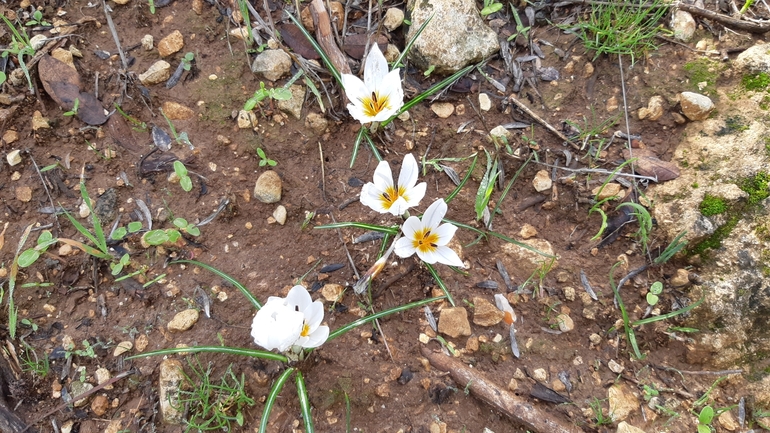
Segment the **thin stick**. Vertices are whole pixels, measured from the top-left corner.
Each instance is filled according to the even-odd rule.
[[[742,374],[745,372],[741,369],[737,369],[714,371],[694,371],[682,370],[671,367],[660,365],[650,364],[655,368],[667,371],[673,371],[681,374],[702,375],[715,375],[719,376],[737,374]]]
[[[344,239],[341,234],[340,228],[337,228],[336,231],[345,251],[352,268],[355,276],[357,280],[361,278],[358,272],[354,262],[346,246]],[[333,214],[330,214],[333,222],[336,224],[337,222]]]
[[[56,209],[56,205],[53,201],[52,197],[45,181],[34,158],[28,148],[26,152],[32,162],[39,177],[49,200],[49,202],[54,210]],[[62,233],[58,218],[58,212],[53,212],[56,223],[58,231],[57,235],[61,235]]]
[[[322,146],[320,142],[320,140],[318,143],[320,159],[321,166],[322,182],[322,194],[325,202],[326,201],[327,201],[325,193],[325,177],[324,160]]]
[[[107,23],[112,35],[114,40],[121,59],[122,65],[124,70],[128,71],[128,63],[124,53],[121,47],[120,41],[117,32],[116,28],[110,14],[110,9],[106,3],[106,0],[102,0],[104,12],[106,17]]]
[[[569,144],[577,150],[580,150],[580,147],[574,143],[560,131],[555,128],[542,118],[531,110],[525,105],[517,99],[512,95],[508,99],[513,103],[519,108],[543,126],[565,142]]]

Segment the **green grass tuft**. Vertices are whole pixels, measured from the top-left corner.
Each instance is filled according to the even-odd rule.
[[[727,210],[727,205],[724,199],[708,194],[706,194],[702,202],[700,203],[699,208],[702,215],[707,216],[712,216],[717,215],[723,213]]]

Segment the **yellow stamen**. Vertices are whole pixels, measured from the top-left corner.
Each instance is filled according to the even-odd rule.
[[[309,324],[305,323],[304,325],[303,323],[303,327],[300,335],[303,337],[307,337],[310,333],[310,328]]]
[[[379,198],[383,206],[387,211],[394,204],[396,200],[400,197],[404,198],[404,200],[409,201],[405,194],[407,190],[402,186],[398,186],[397,188],[393,186],[389,186],[381,195]]]
[[[385,110],[390,108],[390,103],[389,99],[387,95],[380,95],[375,91],[371,92],[371,97],[367,96],[359,99],[363,107],[364,114],[368,117],[374,117],[378,114]]]
[[[425,228],[415,233],[414,237],[412,241],[413,247],[417,250],[423,253],[434,252],[438,247],[437,243],[439,239],[438,235],[431,232],[430,228]]]

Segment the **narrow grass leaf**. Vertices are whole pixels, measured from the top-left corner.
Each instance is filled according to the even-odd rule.
[[[431,274],[436,282],[445,294],[447,299],[454,308],[455,303],[448,288],[445,284],[441,278],[438,273],[432,265],[424,262],[424,264]]]
[[[546,253],[539,250],[525,243],[518,241],[500,233],[495,231],[490,230],[486,232],[488,234],[510,243],[531,251],[548,258],[555,259],[559,257]]]
[[[301,371],[297,371],[295,378],[296,382],[298,396],[304,422],[305,426],[305,433],[314,433],[314,428],[312,419],[311,408],[303,376]]]
[[[430,298],[395,307],[381,312],[364,317],[348,324],[330,333],[327,342],[342,335],[343,334],[357,327],[373,321],[380,318],[396,313],[406,311],[412,308],[418,307],[446,298],[444,296],[438,297]]]
[[[291,20],[298,28],[303,35],[318,53],[326,66],[339,85],[342,86],[341,75],[328,56],[317,42],[297,19],[292,14],[288,14],[288,16]]]
[[[684,314],[695,308],[701,304],[705,300],[705,296],[702,296],[698,301],[683,308],[664,314],[650,317],[633,322],[631,326],[639,326],[675,317],[679,315]]]
[[[367,132],[365,133],[364,134],[364,138],[369,146],[374,156],[377,160],[378,162],[383,160],[383,159],[370,136]],[[366,131],[367,131],[365,128],[361,128]]]
[[[488,226],[491,227],[492,222],[495,216],[500,208],[503,201],[512,186],[524,169],[532,159],[534,154],[530,154],[528,158],[521,166],[517,171],[513,177],[506,186],[503,191],[500,197],[497,201],[497,203],[494,209],[491,213],[489,222]]]
[[[288,363],[288,358],[283,355],[257,349],[237,348],[225,346],[193,346],[189,347],[171,348],[136,354],[125,358],[126,360],[143,358],[153,356],[161,356],[175,354],[212,353],[245,356]]]
[[[404,112],[408,111],[412,107],[418,104],[428,97],[450,85],[455,81],[467,73],[475,67],[475,65],[469,65],[450,76],[432,86],[428,89],[406,103],[390,118],[382,122],[380,127],[384,127]]]
[[[274,384],[265,402],[262,418],[260,421],[259,433],[266,433],[270,413],[277,397],[283,386],[290,376],[297,369],[290,367],[285,370],[278,378]]]
[[[249,292],[247,288],[238,281],[232,277],[216,268],[201,262],[193,260],[178,260],[170,263],[172,264],[190,264],[198,266],[211,272],[228,282],[240,290],[243,295],[249,300],[254,307],[258,309],[262,308],[261,304],[254,295]]]
[[[415,34],[407,43],[404,49],[401,53],[393,63],[394,67],[399,67],[402,61],[408,54],[412,46],[416,41],[433,18],[432,14],[420,27]]]
[[[367,129],[362,126],[359,131],[354,142],[353,148],[350,165],[349,167],[352,168],[354,164],[358,154],[360,147],[361,142],[367,134]]]
[[[351,228],[358,228],[371,231],[375,231],[385,233],[391,235],[396,235],[399,231],[399,226],[395,226],[387,227],[377,225],[355,222],[339,222],[341,223],[336,223],[317,226],[314,227],[314,229],[328,229]]]
[[[632,348],[636,358],[640,360],[644,358],[639,349],[637,343],[634,330],[631,324],[626,310],[621,297],[620,296],[617,286],[614,281],[614,271],[620,264],[620,262],[616,262],[612,267],[609,274],[609,282],[614,294],[623,319],[624,328],[628,341]]]
[[[485,150],[487,158],[487,167],[484,175],[480,183],[476,196],[475,204],[476,218],[478,221],[482,217],[491,197],[494,187],[495,181],[499,172],[497,169],[498,162],[497,158],[492,158],[488,151]]]

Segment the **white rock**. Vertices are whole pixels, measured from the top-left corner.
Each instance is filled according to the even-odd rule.
[[[656,95],[651,97],[648,103],[647,107],[640,108],[638,111],[638,118],[641,120],[648,119],[652,121],[656,121],[664,114],[663,105],[664,100],[662,96]]]
[[[40,50],[46,44],[47,40],[46,36],[42,34],[38,34],[38,35],[33,36],[29,41],[32,48],[36,51]]]
[[[254,197],[262,203],[275,203],[280,201],[282,193],[282,181],[279,175],[275,171],[269,170],[260,175],[257,180],[253,192]]]
[[[22,159],[20,154],[20,150],[17,149],[12,151],[8,153],[6,157],[7,161],[10,166],[14,166],[17,165],[22,162]]]
[[[142,48],[146,51],[151,51],[154,47],[154,39],[152,35],[148,34],[147,34],[142,37],[141,42]]]
[[[185,378],[183,371],[182,363],[178,360],[174,359],[165,359],[160,363],[159,382],[159,397],[160,409],[164,423],[175,425],[182,424],[184,415],[184,404],[180,404],[179,399],[180,395],[179,391],[181,386],[184,382]]]
[[[711,99],[707,96],[692,92],[682,92],[680,95],[680,102],[683,113],[689,119],[693,121],[699,121],[707,119],[709,115],[713,110],[715,106]]]
[[[608,390],[609,409],[610,417],[615,421],[623,421],[632,413],[639,410],[639,403],[638,399],[629,388],[621,384],[611,386]]]
[[[280,205],[274,210],[273,215],[273,217],[276,221],[278,224],[283,225],[285,224],[287,217],[287,212],[286,208],[282,205]]]
[[[672,16],[671,25],[671,29],[674,33],[674,37],[684,42],[689,42],[692,38],[696,29],[696,22],[690,13],[682,10],[676,10]]]
[[[492,106],[491,100],[488,94],[484,93],[480,93],[478,97],[480,109],[485,112],[490,110]]]
[[[256,127],[258,123],[257,117],[255,113],[251,110],[247,111],[245,110],[240,110],[237,117],[237,124],[240,129],[250,129]]]
[[[252,64],[252,71],[262,75],[267,79],[274,82],[290,72],[292,62],[291,58],[287,53],[280,49],[276,50],[269,49],[264,51],[257,56]]]
[[[747,72],[770,72],[770,44],[757,44],[740,53],[735,60],[734,64],[738,69],[742,69]]]
[[[573,321],[569,315],[565,314],[559,314],[556,318],[557,323],[560,331],[564,332],[568,332],[574,329],[575,326]]]
[[[198,310],[194,309],[187,309],[176,314],[172,320],[167,324],[167,329],[172,332],[177,332],[184,331],[189,329],[197,322],[199,318],[199,314]]]
[[[646,432],[642,429],[641,429],[629,424],[624,421],[623,421],[618,424],[618,429],[617,427],[616,433],[644,433]]]
[[[391,7],[386,10],[385,16],[383,20],[383,24],[385,28],[392,32],[396,29],[401,26],[404,20],[404,11],[398,8]]]
[[[431,105],[431,110],[440,118],[445,119],[449,117],[453,114],[455,108],[453,104],[448,102],[436,102]]]
[[[166,81],[170,76],[171,67],[169,63],[163,60],[159,60],[156,62],[146,71],[138,76],[143,85],[147,86],[161,83]]]
[[[624,367],[617,362],[613,359],[612,359],[608,362],[608,366],[611,371],[616,374],[620,374],[624,371]]]
[[[552,188],[552,182],[550,172],[546,170],[539,170],[536,174],[532,182],[534,187],[537,192],[541,192],[548,191]]]
[[[537,381],[542,383],[546,382],[547,378],[547,374],[546,370],[542,368],[539,368],[534,370],[532,374],[532,378]]]

